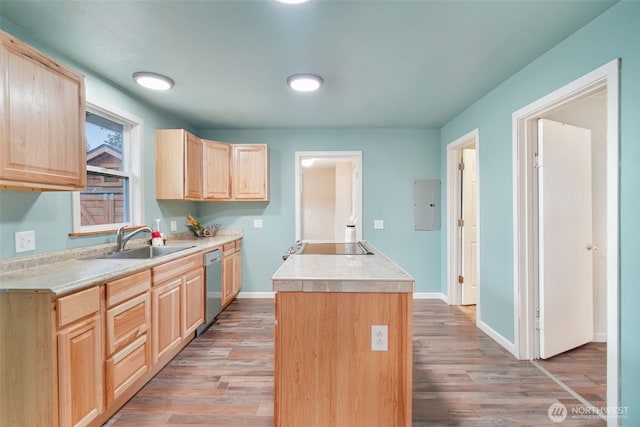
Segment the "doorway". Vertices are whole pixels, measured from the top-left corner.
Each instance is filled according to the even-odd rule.
[[[310,152],[295,152],[295,180],[296,228],[295,233],[296,241],[301,240],[309,242],[344,242],[346,224],[353,223],[356,227],[356,241],[362,241],[362,228],[361,224],[362,212],[362,151],[310,151]]]
[[[479,144],[479,129],[474,130],[447,145],[447,183],[448,253],[447,257],[449,305],[455,305],[476,306],[474,310],[467,308],[466,312],[475,313],[475,319],[479,314],[479,283],[479,208],[477,202],[479,198],[478,160]]]
[[[514,315],[516,356],[522,359],[535,360],[541,355],[538,331],[539,286],[544,270],[545,249],[539,240],[538,195],[536,165],[538,133],[538,120],[544,118],[559,118],[560,113],[571,109],[588,99],[603,96],[607,102],[604,114],[605,130],[604,150],[607,158],[596,167],[602,168],[600,182],[604,181],[604,203],[594,203],[592,207],[604,205],[603,222],[601,226],[603,247],[600,253],[604,256],[605,270],[603,274],[606,291],[606,352],[607,356],[606,377],[606,407],[617,407],[619,402],[618,387],[618,229],[618,135],[619,61],[615,60],[527,106],[513,114],[514,144],[514,286],[515,310]],[[592,339],[598,340],[595,322],[591,324]],[[609,425],[617,425],[613,413],[607,420]],[[564,301],[563,310],[571,310],[570,301]],[[594,300],[604,303],[594,292]],[[585,242],[584,250],[588,250],[589,242]]]

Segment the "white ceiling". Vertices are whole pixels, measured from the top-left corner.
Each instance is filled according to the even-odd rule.
[[[0,16],[27,30],[30,35],[141,98],[187,121],[199,129],[439,127],[527,64],[616,3],[612,0],[469,0],[465,1],[399,0],[316,0],[297,6],[279,4],[272,0],[144,0],[136,1],[0,0]],[[168,75],[176,81],[174,89],[167,93],[151,92],[135,86],[130,75],[136,71],[153,71]],[[285,84],[288,75],[303,72],[318,73],[326,82],[318,93],[292,93]]]

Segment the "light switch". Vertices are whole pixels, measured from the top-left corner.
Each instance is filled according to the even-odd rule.
[[[380,230],[384,229],[384,220],[374,220],[374,229],[376,229]]]
[[[253,227],[256,228],[262,228],[263,226],[263,224],[262,219],[254,219],[253,223]]]

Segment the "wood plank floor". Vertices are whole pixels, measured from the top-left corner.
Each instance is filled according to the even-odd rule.
[[[545,360],[540,360],[536,362],[555,376],[596,407],[606,407],[606,362],[607,354],[606,343],[592,342]]]
[[[582,408],[581,404],[529,362],[519,361],[475,327],[474,323],[463,311],[436,300],[415,300],[414,308],[413,426],[536,426],[555,425],[547,415],[550,404],[560,402],[570,410]],[[274,314],[273,299],[240,299],[233,302],[210,329],[191,343],[115,415],[108,421],[107,426],[187,426],[248,427],[273,426],[273,330]],[[561,426],[604,426],[606,422],[590,416],[580,419],[570,413]]]

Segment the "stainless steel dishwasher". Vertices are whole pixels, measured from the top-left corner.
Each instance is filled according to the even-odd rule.
[[[222,305],[222,270],[221,266],[222,256],[222,250],[216,249],[203,254],[203,263],[205,271],[205,322],[196,330],[196,335],[203,333],[214,321],[217,316],[221,311]]]

